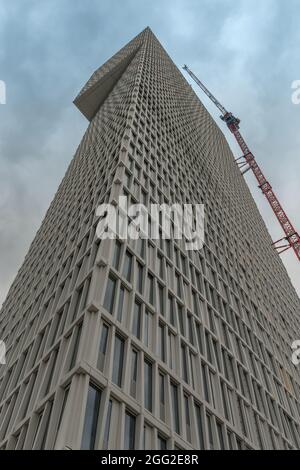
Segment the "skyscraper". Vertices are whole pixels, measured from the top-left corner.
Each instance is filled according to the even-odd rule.
[[[0,449],[6,449],[224,449],[287,449],[300,448],[299,367],[293,366],[291,343],[299,338],[299,301],[281,261],[272,248],[268,232],[222,133],[151,31],[148,27],[94,73],[75,100],[75,104],[90,122],[86,132],[11,288],[0,314],[0,339],[5,341],[7,365],[0,365]],[[140,202],[149,207],[151,203],[205,203],[206,220],[204,249],[197,251],[186,251],[181,240],[99,240],[96,234],[97,222],[96,210],[100,203],[116,203],[121,195],[127,196],[130,203]]]

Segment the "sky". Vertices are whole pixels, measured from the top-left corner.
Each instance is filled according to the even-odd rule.
[[[93,71],[143,29],[149,25],[179,68],[186,62],[226,107],[241,119],[241,131],[268,178],[296,228],[300,231],[300,200],[299,195],[300,163],[300,106],[292,103],[292,82],[300,79],[300,6],[298,0],[283,2],[279,0],[46,0],[16,0],[12,2],[0,1],[0,79],[6,83],[6,104],[0,104],[0,306],[3,301],[75,151],[89,123],[71,103]],[[253,175],[248,172],[246,178],[256,202],[274,240],[282,237],[281,229],[263,196],[256,186]],[[295,287],[300,295],[300,265],[291,249],[282,258]],[[194,88],[199,97],[221,127],[235,155],[240,156],[232,136],[219,119],[219,113],[199,89]]]

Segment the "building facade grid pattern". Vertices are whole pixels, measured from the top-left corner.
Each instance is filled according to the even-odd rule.
[[[89,126],[10,290],[0,314],[0,337],[7,345],[7,366],[0,366],[0,449],[118,448],[123,449],[300,449],[299,370],[291,363],[291,344],[299,330],[299,299],[277,254],[271,249],[271,239],[222,133],[148,27],[92,75],[74,102],[90,120]],[[96,209],[100,203],[117,201],[122,194],[132,203],[204,203],[206,212],[206,242],[203,250],[187,252],[181,240],[98,240]]]

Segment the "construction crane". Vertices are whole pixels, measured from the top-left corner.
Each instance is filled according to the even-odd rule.
[[[232,113],[227,111],[224,107],[205,86],[198,78],[188,67],[186,64],[183,68],[210,99],[222,113],[220,117],[227,125],[229,129],[234,136],[244,155],[236,159],[237,164],[241,170],[242,174],[244,174],[251,169],[255,176],[260,188],[267,199],[285,234],[285,236],[272,244],[279,254],[280,254],[291,248],[293,249],[299,261],[300,261],[300,237],[288,217],[275,194],[270,184],[265,177],[254,156],[246,143],[239,130],[240,123],[240,119],[236,118]]]

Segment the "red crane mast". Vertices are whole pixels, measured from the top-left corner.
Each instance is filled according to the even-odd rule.
[[[291,248],[293,249],[299,261],[300,261],[300,237],[280,203],[273,190],[272,187],[265,177],[253,154],[246,143],[239,130],[240,120],[233,115],[232,113],[227,111],[222,105],[189,68],[185,64],[183,68],[217,107],[221,111],[222,115],[220,117],[227,125],[229,129],[234,136],[243,153],[244,154],[235,161],[242,170],[243,167],[242,175],[251,169],[255,176],[259,186],[269,203],[286,236],[273,243],[273,245],[278,252],[280,254]],[[284,245],[280,245],[281,242],[285,243]]]

